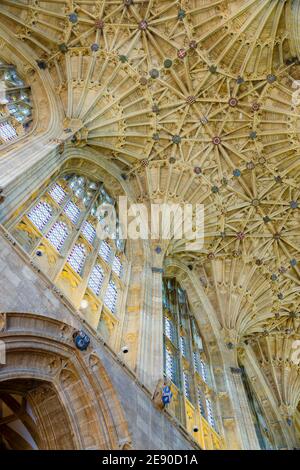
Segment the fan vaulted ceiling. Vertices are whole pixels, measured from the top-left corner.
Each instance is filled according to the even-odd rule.
[[[300,248],[299,183],[299,136],[300,124],[298,103],[294,99],[300,72],[297,56],[298,46],[296,39],[299,6],[287,0],[190,0],[182,1],[160,0],[47,1],[29,0],[18,1],[2,0],[0,7],[0,22],[4,29],[29,47],[40,68],[51,75],[65,113],[62,125],[66,133],[72,132],[74,145],[87,146],[99,151],[100,158],[112,159],[130,183],[139,201],[179,201],[204,204],[206,213],[205,246],[201,253],[187,253],[179,241],[169,246],[169,255],[184,261],[195,271],[216,310],[221,326],[234,344],[245,338],[261,337],[261,343],[267,341],[271,351],[299,334],[299,252]],[[279,380],[280,373],[273,368],[270,373]]]

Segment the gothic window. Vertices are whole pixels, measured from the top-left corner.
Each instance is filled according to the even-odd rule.
[[[100,247],[99,254],[103,259],[104,261],[109,262],[111,255],[111,248],[109,244],[104,240],[101,243]]]
[[[85,221],[82,228],[82,234],[89,243],[92,244],[94,240],[96,235],[96,231],[92,224],[86,221]]]
[[[110,281],[107,288],[105,296],[104,301],[105,304],[112,313],[116,313],[117,299],[118,294],[116,286],[113,280],[110,280]]]
[[[86,256],[86,248],[81,244],[75,244],[67,260],[70,265],[74,270],[76,273],[80,274],[83,268],[85,262]]]
[[[0,61],[0,145],[12,141],[26,132],[29,128],[30,123],[32,120],[31,113],[32,106],[30,96],[30,90],[18,75],[15,67]]]
[[[77,206],[76,204],[71,201],[69,201],[66,206],[65,205],[64,211],[67,216],[75,226],[79,218],[80,214],[80,210]]]
[[[99,295],[103,282],[104,278],[104,272],[102,268],[99,264],[98,264],[93,267],[93,268],[90,276],[88,285],[93,291],[96,295]]]
[[[249,406],[253,422],[256,435],[261,449],[264,450],[269,450],[274,448],[273,437],[270,431],[267,423],[264,416],[262,409],[251,384],[249,380],[245,370],[243,366],[241,366],[241,376]]]
[[[41,268],[64,292],[79,309],[83,299],[92,299],[85,311],[95,329],[102,332],[100,325],[109,324],[108,333],[112,335],[118,326],[114,318],[115,314],[120,319],[123,312],[117,311],[123,303],[122,299],[126,292],[123,279],[126,273],[127,263],[125,252],[120,255],[117,240],[113,239],[105,240],[100,240],[97,235],[97,224],[100,218],[98,208],[103,201],[115,204],[102,184],[90,180],[84,176],[71,173],[61,175],[46,188],[41,188],[41,196],[32,209],[25,215],[20,211],[21,216],[15,216],[10,221],[14,235],[27,251],[31,250],[33,245],[28,243],[28,237],[24,238],[24,224],[30,225],[28,219],[44,234],[40,234],[41,238],[45,237],[48,243],[44,244],[47,250],[51,244],[57,251],[51,250],[51,256],[41,259]],[[48,266],[46,262],[59,253],[60,257]],[[73,285],[81,285],[74,296]],[[107,322],[111,314],[112,323]],[[80,281],[75,273],[82,277]],[[92,319],[97,318],[97,325]]]
[[[190,409],[190,404],[195,409],[200,419],[204,418],[210,427],[213,433],[216,429],[216,423],[214,413],[214,404],[212,400],[214,393],[209,380],[209,368],[204,350],[202,339],[197,325],[195,320],[191,314],[186,293],[179,285],[175,279],[164,279],[163,286],[164,352],[164,369],[166,377],[170,379],[176,387],[178,393],[181,398],[180,405],[174,408],[174,412],[178,419],[182,419],[182,413],[180,407],[186,410]],[[187,415],[186,420],[189,419]]]
[[[55,201],[60,205],[65,198],[66,197],[66,193],[61,186],[57,183],[55,183],[53,187],[51,189],[49,193],[53,200]]]
[[[60,252],[64,244],[64,243],[68,236],[68,228],[66,224],[64,222],[58,221],[52,227],[48,233],[46,238],[49,240],[52,245],[56,248],[58,252]]]
[[[52,214],[52,208],[48,203],[44,201],[40,201],[29,213],[28,216],[29,218],[36,227],[40,230],[42,230],[51,218]]]

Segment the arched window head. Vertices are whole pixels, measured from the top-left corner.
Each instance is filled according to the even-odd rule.
[[[170,405],[173,413],[190,429],[190,423],[192,418],[195,424],[202,426],[206,435],[209,428],[213,439],[207,438],[206,445],[209,449],[214,439],[221,443],[221,439],[216,433],[217,428],[215,414],[214,392],[210,378],[210,369],[199,329],[190,309],[186,292],[182,288],[175,279],[163,279],[163,310],[164,332],[164,370],[165,376],[172,384],[175,403]]]
[[[0,146],[8,143],[25,134],[29,129],[32,118],[32,107],[30,93],[30,89],[22,80],[18,74],[15,67],[0,60]]]
[[[43,230],[43,229],[51,218],[52,216],[53,211],[52,207],[48,203],[44,201],[40,201],[37,205],[32,208],[28,215],[28,217],[35,226],[41,231]]]

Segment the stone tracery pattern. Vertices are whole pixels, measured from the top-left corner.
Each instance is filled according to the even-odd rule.
[[[168,248],[168,255],[180,258],[196,272],[215,308],[227,341],[235,346],[258,335],[277,335],[280,343],[283,332],[292,340],[299,337],[299,122],[299,107],[294,102],[295,82],[300,76],[300,68],[290,34],[289,21],[291,1],[265,0],[141,1],[66,1],[54,6],[52,2],[3,0],[0,9],[0,20],[31,48],[40,70],[48,70],[53,80],[63,107],[65,120],[62,124],[65,140],[71,138],[74,145],[91,147],[101,151],[101,158],[112,159],[129,182],[139,201],[178,201],[206,204],[206,238],[202,253],[186,253],[181,243],[174,241]],[[278,402],[286,402],[286,396],[279,395]]]

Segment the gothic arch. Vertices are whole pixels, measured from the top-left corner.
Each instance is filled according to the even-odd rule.
[[[97,354],[92,351],[81,352],[75,348],[72,336],[75,328],[59,321],[30,313],[3,313],[0,336],[6,347],[6,363],[0,367],[0,390],[7,395],[8,391],[14,395],[19,393],[30,402],[35,418],[36,429],[40,430],[36,440],[41,449],[118,449],[130,444],[129,433],[122,408],[108,376]],[[43,406],[47,400],[47,407]],[[31,382],[31,388],[27,386]]]
[[[230,375],[230,369],[224,366],[230,362],[225,345],[225,339],[218,324],[214,311],[199,281],[194,273],[184,264],[179,261],[172,258],[166,258],[164,265],[164,274],[168,276],[174,276],[188,293],[188,298],[190,306],[206,345],[209,361],[213,366],[214,383],[218,400],[218,411],[223,433],[226,436],[228,448],[239,448],[241,437],[238,430],[237,419],[233,407],[234,396],[230,390],[233,386],[228,383],[234,380]],[[231,355],[231,350],[228,354]],[[231,358],[231,363],[234,364]]]

